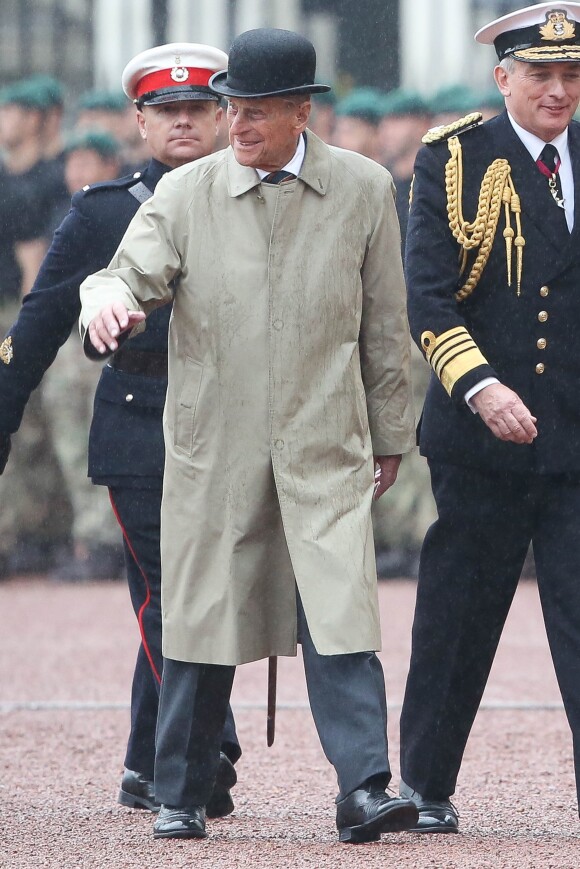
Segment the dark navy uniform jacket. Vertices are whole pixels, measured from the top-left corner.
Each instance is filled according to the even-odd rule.
[[[29,396],[53,361],[60,347],[68,338],[80,315],[79,286],[86,277],[108,265],[141,201],[129,191],[140,183],[140,192],[152,191],[168,167],[153,159],[142,173],[95,185],[74,195],[69,212],[55,234],[31,292],[25,297],[20,314],[8,334],[11,338],[12,358],[9,364],[0,364],[0,431],[12,433],[18,430]],[[166,376],[155,377],[132,374],[105,365],[96,391],[94,414],[89,444],[89,475],[100,484],[159,488],[163,472],[164,458],[162,414],[167,384]],[[171,305],[155,310],[148,318],[145,331],[127,341],[133,349],[159,354],[167,352],[167,334]],[[79,364],[96,364],[82,359]]]
[[[463,211],[466,221],[474,220],[482,180],[488,166],[497,158],[505,158],[511,166],[513,183],[521,201],[521,224],[524,239],[521,296],[517,296],[514,254],[512,286],[508,286],[504,235],[505,218],[503,205],[488,262],[473,293],[465,301],[456,301],[454,294],[463,284],[474,257],[472,253],[463,280],[459,276],[459,245],[449,228],[444,169],[450,155],[447,140],[423,147],[418,155],[406,243],[406,267],[411,331],[418,345],[429,332],[438,339],[458,327],[466,328],[477,348],[469,350],[469,335],[463,346],[468,348],[467,363],[457,369],[450,395],[433,373],[420,426],[420,453],[436,460],[496,471],[504,469],[527,473],[580,473],[580,148],[580,124],[572,122],[569,129],[569,144],[575,183],[575,224],[570,235],[565,226],[564,211],[555,204],[546,181],[504,114],[459,135],[463,153]],[[530,446],[499,441],[463,400],[468,389],[490,375],[515,391],[537,419],[538,436]],[[459,360],[448,355],[451,370]]]

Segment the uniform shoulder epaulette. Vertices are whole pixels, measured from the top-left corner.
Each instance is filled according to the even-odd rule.
[[[442,125],[429,129],[422,139],[423,144],[433,144],[447,139],[452,136],[460,134],[481,124],[483,120],[483,115],[479,112],[473,112],[447,125]]]
[[[99,182],[89,185],[85,185],[79,193],[86,195],[105,190],[119,189],[128,188],[137,183],[141,178],[143,173],[139,171],[115,179]]]

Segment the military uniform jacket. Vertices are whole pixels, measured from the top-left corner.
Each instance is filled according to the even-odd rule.
[[[4,340],[0,374],[0,404],[2,411],[0,431],[17,432],[29,396],[53,361],[60,347],[68,338],[80,314],[79,286],[88,275],[108,264],[141,202],[130,191],[138,185],[145,197],[151,191],[168,168],[153,159],[143,172],[92,186],[73,195],[70,211],[55,234],[31,292],[25,297],[19,317]],[[106,365],[96,391],[95,408],[89,445],[89,473],[96,483],[159,487],[163,471],[164,455],[162,417],[167,378],[132,375]],[[170,305],[149,318],[146,331],[132,339],[132,346],[144,351],[166,352]]]
[[[521,230],[524,240],[520,296],[517,292],[515,251],[512,257],[512,285],[508,285],[504,231],[506,224],[503,205],[488,261],[473,292],[462,302],[455,298],[477,253],[470,252],[466,273],[460,278],[459,257],[461,250],[450,229],[444,167],[451,156],[447,140],[423,147],[418,153],[407,237],[406,260],[409,318],[413,337],[424,350],[426,343],[436,348],[430,360],[439,377],[432,375],[420,426],[420,446],[422,454],[436,460],[488,469],[543,473],[580,472],[580,365],[577,354],[580,331],[580,125],[573,121],[569,129],[569,144],[575,184],[575,226],[569,235],[562,210],[552,199],[546,178],[542,175],[505,114],[459,135],[463,153],[463,213],[466,221],[474,220],[483,176],[495,159],[504,158],[509,162],[514,187],[521,201]],[[469,388],[490,375],[515,391],[537,419],[538,436],[530,446],[500,442],[463,400]]]
[[[380,646],[375,562],[370,512],[373,489],[373,454],[395,455],[413,448],[414,423],[410,387],[410,346],[392,178],[380,165],[359,155],[330,147],[308,132],[306,155],[298,179],[276,187],[261,183],[255,170],[237,163],[230,148],[170,172],[135,217],[108,270],[88,278],[81,288],[83,327],[108,303],[117,300],[146,311],[174,298],[169,335],[169,386],[164,418],[166,455],[161,519],[163,654],[171,659],[233,665],[273,654],[296,654],[296,584],[299,589],[313,641],[322,655],[376,649]]]

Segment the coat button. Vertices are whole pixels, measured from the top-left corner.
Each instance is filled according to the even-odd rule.
[[[543,374],[545,370],[545,365],[542,363],[540,363],[536,365],[535,370],[538,375]]]
[[[548,313],[545,311],[540,311],[538,315],[538,320],[543,323],[545,323],[548,319]]]
[[[281,439],[276,439],[275,444],[276,448],[280,450],[284,447],[284,441]]]
[[[279,331],[282,330],[283,326],[283,321],[278,319],[273,322],[273,326],[275,330]]]
[[[133,178],[136,179],[140,178],[142,174],[140,171],[138,171],[133,174]]]
[[[542,286],[540,290],[540,294],[543,298],[548,296],[550,291],[548,286]]]
[[[132,401],[134,397],[133,394],[129,394],[131,393],[127,394],[125,398],[126,402],[130,402]]]
[[[537,342],[537,348],[542,350],[546,348],[547,344],[547,340],[543,338],[539,338]]]

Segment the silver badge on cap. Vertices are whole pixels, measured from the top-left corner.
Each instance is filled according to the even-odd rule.
[[[172,69],[170,75],[172,79],[176,82],[181,83],[185,81],[189,78],[189,70],[181,64],[181,57],[176,55],[175,60],[175,65]]]

